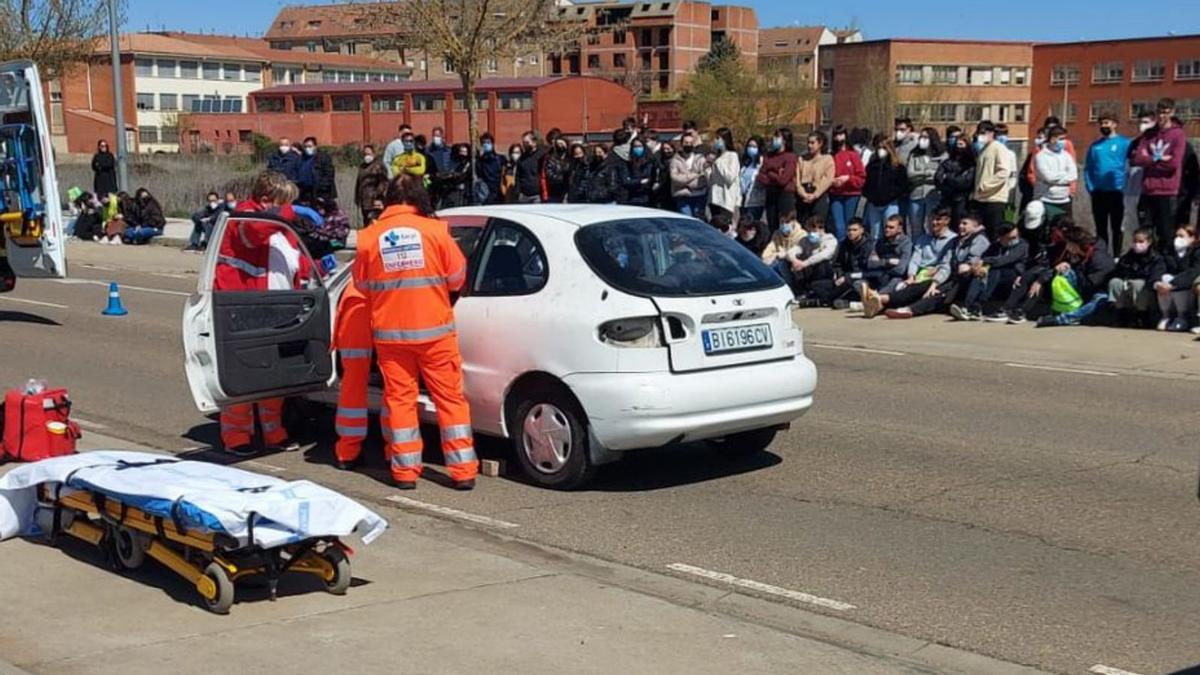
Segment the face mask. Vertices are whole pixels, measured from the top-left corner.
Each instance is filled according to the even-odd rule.
[[[888,156],[888,151],[884,148],[880,148],[876,150],[876,154],[879,159],[886,159]]]
[[[1101,135],[1106,137],[1110,136],[1113,132],[1112,128],[1106,127],[1101,127],[1100,130]]]
[[[757,146],[750,146],[746,148],[746,153],[749,158],[754,159],[758,157],[759,151]]]
[[[285,154],[291,151],[291,146],[289,145],[285,145],[281,144],[279,147],[279,151],[284,154]]]
[[[1035,145],[1039,148],[1043,147],[1045,144],[1045,139],[1041,137],[1039,137],[1035,139]]]
[[[1053,143],[1053,150],[1056,152],[1062,152],[1065,148],[1065,141],[1059,140]]]
[[[920,138],[918,141],[918,148],[922,150],[928,150],[930,146],[930,139],[926,138]]]
[[[1003,145],[1007,145],[1008,141],[1009,141],[1009,137],[1005,135],[1001,135],[996,137],[997,142]]]
[[[1148,131],[1156,125],[1152,122],[1142,122],[1139,126],[1140,132],[1144,133]]]
[[[751,241],[755,238],[756,232],[754,231],[743,231],[739,237],[744,241]]]
[[[414,143],[411,141],[405,141],[402,145],[404,152],[409,153],[413,152],[415,147]]]
[[[974,147],[977,152],[982,151],[986,147],[987,143],[986,138],[982,136],[977,136],[974,142]]]
[[[718,139],[713,146],[715,152],[718,153],[724,152],[725,148],[725,145],[723,140]]]
[[[210,210],[216,210],[218,207],[220,203],[219,201],[209,201],[209,206]]]
[[[443,144],[443,138],[440,136],[434,136],[432,139],[432,145],[436,148],[440,148]]]
[[[515,162],[519,161],[522,155],[522,153],[518,152],[512,152],[510,155],[511,161]]]
[[[908,135],[906,131],[902,130],[896,130],[895,134],[895,138],[898,142],[902,142],[906,140]]]
[[[1134,242],[1133,247],[1134,251],[1139,254],[1144,254],[1148,252],[1150,248],[1149,242]]]
[[[784,146],[784,142],[782,138],[776,137],[772,139],[772,150],[778,152],[783,150]]]
[[[950,145],[954,145],[959,137],[959,134],[955,133],[956,134],[950,134],[948,137],[948,142]]]
[[[786,223],[780,225],[779,232],[786,237],[790,236],[793,232],[793,225]]]
[[[644,157],[645,153],[645,148],[640,146],[631,149],[631,153],[633,157],[640,158]]]
[[[305,155],[310,156],[314,155],[316,151],[316,147],[305,146],[304,151]]]
[[[1191,245],[1191,241],[1184,237],[1176,237],[1174,241],[1174,247],[1177,253],[1182,253],[1186,251]]]
[[[482,145],[482,151],[485,153],[491,153],[494,151],[494,147],[493,143],[489,142],[483,142]]]
[[[807,239],[812,243],[816,243],[820,241],[820,233],[813,232],[808,234]]]
[[[369,164],[373,162],[376,156],[368,154],[363,156],[363,163],[365,164]]]
[[[694,146],[690,145],[682,145],[681,150],[682,154],[687,155],[691,154],[694,150]]]

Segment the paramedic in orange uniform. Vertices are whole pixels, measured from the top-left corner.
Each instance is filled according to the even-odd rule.
[[[371,315],[366,297],[352,284],[348,284],[343,291],[337,307],[334,335],[334,348],[338,351],[342,368],[339,396],[335,422],[338,439],[335,448],[338,469],[349,470],[358,464],[362,449],[362,445],[368,431],[368,384],[372,351]]]
[[[462,369],[450,295],[463,287],[467,264],[446,223],[430,217],[433,211],[421,178],[402,174],[389,185],[385,211],[374,225],[360,233],[352,278],[367,299],[377,360],[384,379],[384,405],[383,428],[394,484],[401,489],[414,489],[422,470],[422,441],[417,408],[419,376],[423,380],[436,407],[446,466],[456,489],[473,490],[478,470],[468,405],[463,393]]]
[[[307,257],[302,254],[298,239],[290,229],[278,227],[270,223],[247,220],[227,228],[220,246],[213,287],[213,291],[264,291],[276,287],[271,279],[282,279],[291,287],[311,273]],[[220,429],[222,444],[227,452],[240,456],[254,455],[255,411],[262,431],[263,442],[267,449],[290,449],[291,445],[282,422],[283,399],[267,399],[253,403],[228,405],[220,410]],[[290,220],[295,218],[287,199],[292,188],[284,175],[274,172],[264,172],[256,178],[251,199],[237,205],[236,212],[264,212]],[[280,253],[296,263],[296,271],[274,269]]]

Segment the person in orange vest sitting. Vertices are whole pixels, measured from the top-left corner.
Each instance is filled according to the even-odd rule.
[[[444,221],[434,219],[431,202],[420,177],[402,174],[390,183],[386,198],[387,207],[375,225],[359,233],[357,254],[352,269],[355,286],[364,294],[369,309],[376,356],[384,381],[383,430],[394,483],[399,489],[414,489],[422,470],[422,440],[418,415],[418,377],[424,382],[436,407],[446,466],[456,490],[473,490],[478,470],[469,407],[463,392],[462,364],[455,328],[451,294],[459,291],[466,280],[466,260]]]
[[[213,287],[213,291],[261,291],[299,288],[312,274],[311,265],[302,251],[299,241],[293,230],[268,221],[240,219],[229,224],[221,241]],[[282,421],[283,399],[268,399],[253,403],[232,405],[222,408],[220,415],[220,430],[222,443],[226,451],[237,456],[248,456],[256,453],[253,446],[256,412],[266,450],[294,450],[299,446],[290,442]],[[271,214],[290,221],[296,217],[289,203],[297,189],[281,173],[266,171],[256,178],[250,199],[240,203],[235,210],[244,213],[258,212]]]

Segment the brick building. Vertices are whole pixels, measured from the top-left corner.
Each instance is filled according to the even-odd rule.
[[[1116,114],[1121,123],[1121,131],[1127,135],[1136,133],[1136,117],[1141,109],[1153,110],[1158,99],[1165,96],[1176,99],[1178,117],[1183,120],[1189,136],[1200,136],[1200,35],[1071,43],[1041,44],[1034,47],[1034,73],[1032,81],[1032,116],[1035,123],[1054,113],[1069,127],[1094,127],[1099,115],[1106,112]],[[1076,138],[1090,139],[1093,132],[1080,129]]]
[[[257,39],[178,33],[138,33],[122,35],[120,43],[125,122],[128,147],[135,152],[176,152],[179,148],[181,128],[192,114],[238,114],[246,111],[248,94],[278,80],[289,82],[357,81],[398,81],[408,77],[408,71],[396,63],[369,58],[331,54],[303,54],[271,50],[266,42]],[[99,43],[93,57],[59,80],[48,83],[52,139],[59,152],[92,153],[99,138],[115,143],[112,65],[108,41]]]
[[[683,0],[660,2],[561,2],[558,11],[559,20],[582,22],[596,31],[580,42],[578,51],[557,55],[532,52],[514,59],[493,59],[487,66],[487,77],[515,77],[588,75],[610,79],[644,95],[678,91],[716,39],[729,39],[740,48],[745,65],[752,70],[757,67],[758,39],[758,19],[752,8]],[[402,62],[413,69],[415,79],[439,80],[454,77],[453,67],[440,57],[428,57],[417,50],[380,41],[388,34],[372,28],[362,17],[363,5],[347,4],[317,6],[288,6],[281,9],[264,36],[273,48],[315,53],[370,54]],[[624,30],[604,30],[609,26],[621,26]]]
[[[248,112],[240,114],[193,114],[189,136],[183,147],[190,151],[206,150],[224,154],[247,152],[252,133],[296,139],[315,136],[322,144],[339,145],[369,141],[380,143],[393,139],[400,123],[411,124],[417,133],[429,135],[434,127],[442,127],[449,142],[465,141],[469,131],[464,97],[459,80],[417,81],[400,82],[334,83],[271,86],[251,93]],[[517,141],[526,130],[537,129],[543,133],[556,127],[575,138],[612,131],[637,107],[632,91],[605,79],[590,77],[572,78],[499,78],[480,81],[477,86],[480,131],[494,133],[498,147]]]
[[[1033,64],[1033,43],[1021,42],[891,39],[832,45],[821,47],[820,80],[822,108],[820,122],[824,127],[838,122],[851,126],[861,125],[863,101],[875,101],[886,105],[894,116],[909,116],[919,126],[929,125],[942,131],[949,125],[967,127],[985,119],[1008,124],[1013,146],[1022,146],[1029,139],[1030,87]],[[885,129],[871,129],[890,133],[890,118]]]

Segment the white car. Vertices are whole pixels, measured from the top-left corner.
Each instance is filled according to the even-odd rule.
[[[618,206],[524,205],[458,208],[439,213],[470,260],[468,280],[454,308],[475,432],[511,440],[515,458],[532,483],[565,490],[585,484],[597,465],[613,462],[629,451],[713,439],[732,452],[758,452],[770,445],[776,434],[811,408],[817,377],[815,366],[803,353],[802,334],[793,319],[793,297],[785,284],[750,252],[700,221],[664,211]],[[302,394],[336,405],[336,370],[328,352],[333,307],[351,275],[345,261],[321,281],[315,274],[295,291],[213,292],[211,280],[217,262],[213,245],[202,269],[199,289],[183,313],[187,371],[195,402],[202,411],[261,397]],[[422,395],[422,418],[434,423],[433,405]],[[218,224],[212,240],[220,242],[229,225],[243,215]],[[379,392],[373,385],[372,405],[378,406]]]

